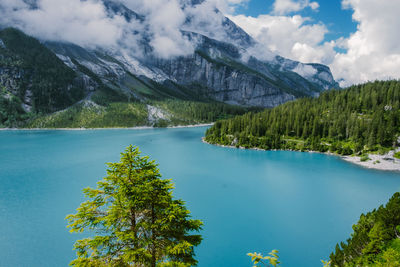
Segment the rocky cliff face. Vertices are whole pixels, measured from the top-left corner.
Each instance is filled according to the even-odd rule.
[[[157,66],[161,69],[168,75],[174,78],[177,83],[196,90],[202,95],[222,102],[240,105],[253,106],[272,107],[294,99],[294,96],[282,91],[281,89],[271,83],[262,75],[254,71],[248,70],[243,66],[233,66],[227,63],[219,62],[201,55],[201,53],[195,53],[194,55],[176,60],[164,61],[158,62]]]
[[[52,43],[47,44],[64,62],[72,68],[77,68],[73,62],[77,62],[89,69],[103,80],[107,84],[115,84],[126,93],[138,98],[146,98],[150,94],[144,95],[140,87],[146,87],[151,91],[150,96],[154,93],[155,82],[169,94],[169,90],[175,91],[178,95],[188,97],[195,96],[204,99],[211,99],[227,103],[249,106],[273,107],[299,97],[310,96],[316,96],[321,92],[338,86],[334,80],[328,67],[316,64],[303,64],[298,62],[286,60],[278,57],[272,62],[263,62],[252,56],[245,62],[239,48],[231,44],[221,42],[196,34],[202,41],[193,55],[168,59],[162,59],[149,55],[146,59],[136,58],[130,55],[117,52],[97,51],[90,51],[70,44]]]
[[[220,101],[227,103],[250,106],[272,107],[294,99],[298,97],[311,96],[317,96],[321,92],[338,86],[334,79],[328,67],[318,64],[305,64],[276,56],[268,61],[259,60],[254,56],[249,55],[247,51],[255,45],[255,41],[244,31],[227,18],[221,17],[221,27],[228,42],[215,39],[198,29],[194,29],[189,16],[182,32],[190,40],[196,43],[196,49],[193,54],[187,56],[175,57],[168,59],[157,58],[152,52],[151,44],[144,39],[142,44],[146,52],[144,56],[138,57],[128,51],[113,51],[101,49],[89,50],[69,44],[55,43],[46,44],[68,65],[74,69],[74,62],[81,64],[97,75],[107,84],[115,84],[126,93],[139,98],[147,97],[139,87],[145,87],[151,91],[150,95],[154,94],[154,83],[159,90],[164,90],[168,96],[173,91],[179,96],[189,97],[193,96]],[[124,14],[128,19],[145,20],[144,16],[139,15],[121,4],[117,5],[111,1],[105,1],[108,12],[113,13]],[[185,5],[198,5],[204,1],[183,1]],[[222,16],[219,11],[215,11],[215,16]]]
[[[328,67],[318,64],[305,64],[276,56],[267,61],[259,59],[249,51],[257,44],[248,34],[216,10],[209,16],[216,16],[220,22],[218,35],[193,24],[194,18],[189,16],[180,31],[195,47],[193,53],[185,56],[175,56],[168,59],[155,56],[151,42],[152,35],[145,33],[134,35],[142,38],[138,41],[143,52],[139,56],[137,52],[125,48],[86,48],[67,43],[41,41],[51,51],[45,51],[46,57],[50,59],[51,65],[40,61],[38,57],[30,56],[24,59],[29,61],[30,68],[11,67],[3,61],[0,65],[0,85],[10,93],[19,97],[25,110],[29,111],[34,107],[39,111],[52,112],[69,106],[83,99],[101,95],[101,103],[116,101],[174,98],[189,100],[214,100],[232,104],[248,106],[273,107],[298,97],[317,96],[321,92],[338,86]],[[128,8],[118,1],[103,0],[107,13],[111,17],[115,15],[123,16],[126,21],[133,21],[145,24],[146,16]],[[203,0],[181,0],[182,7],[200,5]],[[43,51],[39,43],[28,38],[33,47],[32,52]],[[5,41],[0,38],[0,50],[10,52]],[[47,78],[45,83],[37,79],[39,72]],[[45,64],[45,68],[35,69],[35,65]],[[19,62],[18,56],[10,61]],[[28,56],[20,50],[20,56]],[[58,57],[58,61],[53,58],[54,54]]]

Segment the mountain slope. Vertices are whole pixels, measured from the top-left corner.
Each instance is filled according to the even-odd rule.
[[[152,80],[144,78],[140,79],[132,74],[124,71],[123,79],[113,81],[112,74],[119,71],[117,60],[104,65],[104,60],[111,60],[106,55],[92,54],[83,49],[73,45],[62,45],[68,52],[103,65],[110,73],[104,72],[103,80],[88,68],[72,58],[65,64],[52,51],[35,39],[26,35],[18,30],[8,28],[0,31],[0,126],[11,127],[57,128],[70,127],[129,127],[147,125],[161,126],[210,122],[216,119],[244,113],[247,109],[239,107],[234,107],[213,101],[194,102],[198,97],[171,83],[169,87],[164,86]],[[194,113],[175,112],[178,106],[188,106]],[[157,100],[167,101],[164,105],[159,102],[150,102]],[[61,49],[55,43],[53,48]],[[192,102],[183,102],[186,98]]]
[[[373,267],[382,266],[400,266],[400,193],[395,193],[386,205],[366,214],[362,214],[357,224],[352,227],[354,231],[346,242],[342,242],[336,246],[335,252],[330,255],[331,265],[339,267],[362,266],[369,266]]]
[[[290,69],[287,65],[288,60],[284,60],[285,67],[278,59],[273,62],[266,62],[260,61],[253,57],[246,63],[241,60],[240,50],[233,45],[221,42],[196,34],[190,33],[191,37],[201,41],[194,54],[168,59],[156,58],[150,54],[144,59],[136,58],[128,53],[122,53],[121,51],[87,50],[75,45],[59,43],[46,43],[47,47],[57,54],[70,67],[75,68],[73,61],[77,62],[89,69],[102,79],[105,83],[114,84],[122,89],[133,88],[138,98],[145,97],[156,97],[160,95],[149,86],[149,79],[164,87],[161,91],[175,91],[177,97],[187,99],[211,99],[227,103],[248,106],[273,107],[299,97],[314,96],[325,90],[338,87],[329,70],[326,66],[314,64],[304,65],[315,69],[315,74],[307,79]],[[150,91],[136,90],[136,83],[140,83],[142,87],[150,87]],[[291,62],[294,69],[304,64],[296,62]]]
[[[306,98],[290,102],[270,110],[255,114],[251,113],[231,119],[216,122],[213,127],[207,131],[205,140],[211,143],[247,147],[256,147],[266,149],[279,149],[329,151],[345,155],[373,151],[384,151],[400,145],[400,81],[386,81],[384,82],[377,82],[356,86],[343,90],[334,90],[325,92],[315,99]]]
[[[149,79],[161,84],[164,91],[168,88],[177,93],[179,97],[193,97],[249,106],[273,107],[298,97],[318,95],[322,91],[338,87],[328,67],[317,64],[304,64],[277,56],[268,61],[259,60],[253,56],[249,55],[247,50],[251,49],[256,43],[251,37],[216,9],[211,15],[221,20],[218,31],[218,36],[212,31],[206,31],[209,26],[203,21],[200,26],[195,23],[195,15],[188,15],[186,23],[182,27],[182,35],[195,46],[195,50],[192,54],[167,58],[158,57],[154,52],[151,41],[152,37],[150,33],[135,34],[139,40],[139,49],[143,50],[139,55],[134,51],[125,48],[115,49],[94,48],[88,49],[64,43],[47,43],[48,47],[54,51],[64,62],[72,67],[71,61],[75,60],[92,71],[107,83],[113,83],[122,88],[128,88],[135,84],[137,79],[146,84]],[[112,1],[103,1],[110,17],[121,14],[126,18],[143,24],[147,17],[131,10],[122,4],[116,4]],[[195,6],[200,4],[204,1],[186,1],[182,8],[188,5]],[[135,91],[140,98],[142,92]],[[131,76],[135,77],[133,82]]]
[[[4,44],[1,48],[1,56],[2,60],[1,69],[3,76],[2,80],[3,86],[7,83],[12,84],[16,86],[9,86],[13,90],[13,94],[19,97],[23,100],[27,111],[31,108],[38,112],[49,112],[54,111],[58,108],[64,108],[69,106],[85,96],[84,88],[75,72],[63,64],[63,62],[35,39],[27,36],[15,29],[8,28],[4,30],[0,31],[0,38]]]
[[[51,112],[68,107],[84,97],[87,93],[82,79],[49,50],[35,39],[27,36],[18,30],[9,28],[0,31],[0,102],[0,124],[16,124],[24,118],[27,113],[31,112],[40,113],[38,112],[46,113]]]
[[[11,28],[1,30],[0,40],[1,72],[1,124],[7,126],[21,126],[20,122],[39,115],[47,115],[74,107],[74,114],[86,113],[87,109],[99,105],[107,110],[108,105],[115,103],[127,103],[146,104],[152,101],[176,100],[206,102],[213,105],[219,102],[247,107],[273,107],[300,97],[315,96],[326,90],[338,87],[328,67],[317,64],[305,64],[273,55],[267,60],[258,59],[253,53],[256,42],[244,31],[216,9],[209,11],[210,23],[206,20],[199,20],[196,10],[207,3],[200,0],[181,0],[181,7],[186,16],[186,22],[177,31],[181,34],[185,43],[192,47],[194,51],[165,57],[158,54],[154,45],[154,30],[147,13],[142,10],[132,10],[119,1],[102,0],[106,14],[111,19],[117,17],[130,25],[123,33],[124,40],[118,40],[116,46],[106,47],[93,45],[84,47],[68,42],[37,40]],[[40,5],[31,5],[32,10]],[[129,45],[132,41],[136,45]]]

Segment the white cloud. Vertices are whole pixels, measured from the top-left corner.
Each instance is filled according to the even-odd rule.
[[[247,17],[243,15],[231,16],[232,20],[244,29],[263,46],[280,55],[303,62],[314,62],[329,65],[335,77],[344,86],[379,79],[385,79],[400,78],[400,42],[398,31],[400,24],[398,13],[400,9],[400,1],[386,0],[342,0],[343,7],[354,10],[353,18],[358,24],[357,31],[348,38],[342,38],[329,42],[324,41],[328,30],[326,26],[319,22],[314,24],[310,19],[297,15],[290,16],[268,15],[261,15],[257,17]],[[281,3],[281,13],[298,10],[305,6],[300,2],[284,9],[285,4],[294,1],[275,1]],[[335,48],[345,49],[347,52],[340,53],[336,52]],[[261,55],[264,50],[258,50]]]
[[[37,2],[38,8],[33,10],[21,1],[8,0],[4,1],[2,0],[0,4],[0,11],[3,13],[0,19],[0,23],[20,28],[30,34],[48,40],[58,40],[72,42],[84,46],[88,46],[94,44],[101,46],[113,46],[123,33],[122,26],[127,22],[120,16],[115,16],[112,18],[107,17],[103,4],[93,0],[84,1],[76,0],[40,0]]]
[[[125,0],[124,2],[127,6],[140,13],[146,16],[146,24],[152,35],[151,45],[154,49],[155,54],[163,58],[175,56],[185,55],[194,52],[194,47],[192,43],[187,40],[185,36],[183,36],[180,30],[186,19],[186,15],[182,9],[179,0],[154,0],[150,1],[142,0],[133,1]]]
[[[275,0],[274,4],[273,5],[273,13],[278,15],[282,15],[289,14],[291,13],[300,11],[308,7],[309,7],[314,10],[316,10],[320,7],[318,2],[311,2],[308,0]]]
[[[184,29],[206,35],[212,38],[219,39],[224,39],[224,33],[222,28],[222,24],[224,17],[222,13],[216,13],[217,4],[219,4],[214,1],[207,1],[199,5],[192,7],[188,7],[185,11],[187,15],[190,19],[190,24],[185,25]]]
[[[138,55],[144,54],[139,44],[144,37],[149,38],[155,54],[160,57],[165,58],[190,54],[194,51],[196,43],[189,41],[181,31],[186,22],[188,16],[192,17],[191,29],[220,40],[228,40],[229,36],[227,36],[221,24],[224,18],[223,14],[233,12],[239,6],[244,5],[250,0],[208,0],[194,7],[188,6],[184,9],[185,3],[190,3],[192,0],[115,0],[116,3],[121,2],[136,12],[146,17],[144,22],[133,20],[129,22],[121,15],[115,15],[110,17],[102,0],[28,0],[37,7],[32,9],[27,0],[0,0],[0,25],[16,27],[31,35],[44,40],[70,42],[85,47],[92,48],[97,47],[117,49],[126,48],[133,54]],[[216,9],[220,9],[223,13],[215,13]]]
[[[333,44],[329,43],[321,44],[324,40],[325,35],[328,31],[325,25],[321,23],[309,24],[310,19],[299,15],[287,16],[261,15],[257,17],[250,17],[242,15],[230,16],[230,18],[248,33],[256,40],[260,43],[259,47],[264,47],[264,51],[260,48],[257,54],[264,54],[266,48],[272,52],[288,58],[299,60],[303,62],[317,62],[330,63],[334,56]]]
[[[16,27],[31,35],[44,40],[70,42],[84,47],[91,48],[97,47],[117,49],[127,48],[131,53],[139,55],[143,53],[139,46],[145,35],[151,38],[150,44],[154,49],[154,53],[163,58],[188,54],[193,52],[194,47],[180,31],[181,25],[185,22],[186,16],[183,11],[179,0],[138,0],[134,1],[126,0],[127,4],[139,13],[144,14],[146,19],[143,23],[137,20],[127,21],[123,16],[118,14],[110,16],[101,0],[36,0],[36,8],[32,8],[22,0],[0,0],[0,25]]]
[[[329,65],[335,57],[336,52],[335,52],[334,48],[337,44],[333,41],[331,42],[326,42],[321,44],[317,44],[313,45],[305,42],[303,43],[296,42],[293,46],[291,52],[292,58],[293,58],[301,62],[312,63],[320,63],[324,64]]]
[[[336,79],[342,80],[342,86],[377,79],[400,78],[400,50],[398,30],[400,26],[398,14],[400,7],[400,1],[388,0],[342,0],[343,7],[354,11],[353,18],[358,24],[357,31],[349,37],[325,43],[325,37],[328,32],[327,25],[299,15],[286,15],[306,8],[319,9],[319,2],[308,0],[275,0],[273,14],[250,17],[242,15],[232,15],[236,7],[246,4],[249,0],[208,0],[199,5],[182,10],[182,3],[190,0],[121,0],[138,13],[144,14],[146,19],[143,23],[135,20],[127,22],[123,16],[115,15],[110,17],[101,0],[36,0],[36,8],[31,8],[26,0],[0,0],[0,24],[17,27],[34,36],[47,40],[72,42],[85,47],[126,48],[132,52],[141,53],[138,43],[142,40],[144,34],[151,38],[150,43],[157,55],[164,58],[192,53],[195,46],[180,31],[184,25],[193,30],[220,40],[229,40],[221,24],[224,15],[215,13],[215,8],[221,10],[253,37],[258,43],[249,53],[265,60],[271,59],[275,54],[303,62],[315,62],[329,65]],[[347,51],[340,53],[335,52],[335,46]],[[187,24],[187,17],[191,17],[191,23]]]
[[[300,64],[292,70],[297,73],[301,76],[306,77],[313,77],[318,71],[313,67],[309,65]]]
[[[341,84],[346,85],[363,82],[370,80],[381,79],[400,78],[400,41],[399,37],[400,21],[398,14],[398,10],[400,10],[400,1],[386,0],[374,1],[376,0],[344,0],[342,3],[345,8],[349,8],[354,9],[353,18],[358,24],[357,31],[348,38],[342,41],[342,45],[347,49],[347,53],[338,53],[334,61],[331,65],[333,71],[336,77],[344,80]]]

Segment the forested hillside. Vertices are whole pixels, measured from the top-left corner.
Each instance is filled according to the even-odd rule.
[[[0,69],[1,81],[0,85],[9,91],[22,102],[37,112],[51,112],[69,106],[85,96],[84,86],[76,81],[77,76],[75,72],[64,64],[57,56],[35,39],[26,35],[18,30],[12,28],[8,28],[0,31],[0,38],[3,44],[0,48]]]
[[[0,31],[0,127],[66,128],[75,127],[101,128],[106,127],[161,126],[179,125],[212,122],[218,119],[227,118],[249,112],[248,108],[237,106],[233,106],[205,98],[201,98],[197,95],[183,94],[173,90],[169,87],[150,81],[144,82],[130,74],[129,79],[125,76],[124,81],[129,80],[129,86],[119,88],[116,84],[106,82],[86,67],[72,58],[73,68],[67,65],[54,53],[39,41],[16,29],[7,28]]]
[[[163,127],[170,126],[209,123],[221,118],[230,118],[236,115],[241,115],[251,110],[256,110],[243,107],[229,105],[217,102],[201,102],[167,99],[163,101],[149,101],[145,103],[137,102],[116,102],[110,103],[104,106],[91,102],[79,103],[68,109],[62,111],[32,119],[26,126],[30,128],[96,128],[119,127],[148,126]]]
[[[207,131],[205,139],[209,143],[249,148],[255,147],[265,149],[279,149],[329,151],[346,155],[387,149],[397,145],[400,134],[400,81],[378,81],[350,87],[344,90],[335,90],[324,92],[317,99],[305,98],[284,104],[275,108],[258,113],[250,113],[230,119],[218,121],[214,126]]]
[[[386,206],[382,206],[375,210],[366,214],[362,214],[357,224],[353,226],[354,232],[346,242],[342,242],[336,246],[336,251],[330,255],[331,266],[335,267],[366,266],[387,266],[391,267],[400,266],[400,193],[395,193]]]

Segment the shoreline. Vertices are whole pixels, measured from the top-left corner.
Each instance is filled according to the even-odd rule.
[[[398,151],[400,151],[400,148],[383,155],[375,154],[367,154],[370,160],[366,161],[360,161],[361,157],[357,156],[343,156],[330,152],[308,151],[303,151],[309,153],[318,153],[338,157],[342,160],[356,165],[364,168],[385,171],[400,172],[400,159],[393,158],[393,154]],[[238,149],[246,149],[245,147],[240,147],[225,145],[216,144],[212,144],[207,142],[203,136],[202,141],[203,143],[220,147]],[[302,151],[292,150],[274,149],[268,150],[257,148],[248,148],[246,150],[269,151],[285,151],[300,152]]]
[[[203,123],[205,124],[200,124],[180,125],[163,127],[145,126],[123,127],[114,127],[106,128],[108,127],[100,128],[83,128],[85,127],[79,128],[0,128],[0,131],[75,131],[96,130],[135,130],[156,129],[161,129],[168,128],[166,129],[183,128],[187,128],[202,127],[211,126],[215,123]]]
[[[368,169],[372,169],[384,171],[393,171],[400,172],[400,159],[397,159],[392,156],[389,155],[392,151],[387,154],[382,155],[376,154],[368,154],[368,157],[371,159],[366,161],[360,161],[361,157],[357,156],[341,156],[340,158],[345,161]]]

